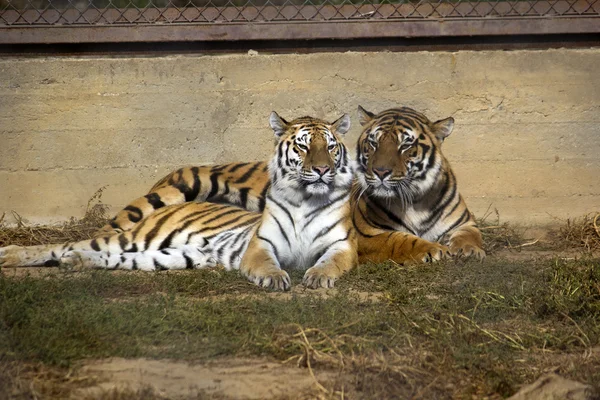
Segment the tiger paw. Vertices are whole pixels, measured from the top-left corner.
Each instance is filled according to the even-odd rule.
[[[302,281],[303,285],[309,288],[315,289],[320,288],[333,288],[336,278],[327,273],[327,269],[321,266],[316,266],[308,269],[305,274]]]
[[[450,255],[457,257],[463,257],[467,258],[472,257],[476,259],[481,261],[485,259],[486,255],[485,251],[479,246],[475,244],[466,241],[458,240],[451,241],[449,245]]]
[[[23,249],[24,248],[19,246],[13,245],[0,248],[0,267],[17,267],[23,264],[20,254]]]
[[[279,269],[274,268],[262,273],[252,274],[248,275],[248,279],[257,285],[266,288],[270,289],[288,291],[291,287],[291,281],[289,276],[286,271]]]
[[[81,271],[84,267],[84,263],[83,258],[81,254],[75,251],[71,251],[64,254],[60,259],[60,266],[73,271]]]
[[[446,258],[450,253],[449,247],[436,242],[431,242],[424,240],[420,240],[414,247],[409,261],[410,264],[410,261],[418,263],[428,263],[440,261]]]

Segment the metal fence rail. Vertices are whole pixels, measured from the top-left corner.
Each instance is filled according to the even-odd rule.
[[[564,33],[600,33],[600,0],[463,1],[457,0],[434,1],[430,0],[160,0],[0,0],[0,43],[120,42],[125,41],[287,39],[343,38],[486,35]]]

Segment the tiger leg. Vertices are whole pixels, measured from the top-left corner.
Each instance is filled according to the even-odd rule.
[[[259,238],[256,234],[250,241],[245,253],[240,262],[240,272],[256,285],[271,289],[282,290],[289,290],[291,286],[291,281],[289,276],[286,271],[282,270],[271,250],[266,249],[270,244]]]
[[[93,251],[102,251],[120,253],[131,250],[132,243],[130,231],[122,234],[102,238],[70,243],[30,246],[23,247],[19,246],[8,246],[0,249],[0,266],[5,267],[22,267],[42,265],[49,266],[54,266],[58,265],[61,258],[65,253],[76,250]]]
[[[324,254],[320,258],[313,267],[309,268],[304,275],[302,283],[307,287],[315,289],[320,287],[325,288],[332,288],[339,277],[357,265],[358,257],[355,248],[350,243],[346,242],[341,245],[332,247]]]
[[[177,186],[166,186],[154,189],[148,194],[135,200],[118,213],[111,221],[96,232],[94,237],[103,237],[130,230],[137,223],[160,208],[170,205],[186,203],[186,198],[185,191],[181,191]]]
[[[436,242],[431,242],[411,234],[397,231],[393,231],[370,236],[359,236],[358,245],[359,262],[382,262],[390,260],[400,264],[410,263],[433,262],[438,261],[444,258],[448,255],[449,251],[448,247]]]
[[[449,245],[450,254],[454,256],[474,257],[479,260],[483,260],[486,255],[485,251],[483,249],[483,242],[480,230],[475,225],[465,225],[461,226],[450,234]]]
[[[64,254],[60,259],[60,264],[71,269],[96,268],[151,271],[162,270],[195,269],[213,267],[217,264],[214,258],[211,257],[209,253],[201,250],[194,246],[183,246],[180,248],[171,248],[160,250],[151,250],[118,254],[108,252],[86,251],[71,251]]]

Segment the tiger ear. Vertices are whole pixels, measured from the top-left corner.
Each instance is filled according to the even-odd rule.
[[[453,129],[454,123],[454,119],[451,117],[445,119],[434,122],[432,126],[435,135],[442,143],[444,139],[450,135]]]
[[[375,115],[375,114],[372,113],[366,110],[362,107],[359,104],[358,109],[359,121],[362,127],[363,126],[367,124],[372,120]]]
[[[272,112],[269,119],[270,125],[274,132],[276,137],[278,138],[282,136],[286,131],[288,126],[288,122],[284,119],[279,116],[275,111],[272,111]]]
[[[338,133],[342,135],[344,135],[350,128],[351,123],[348,114],[344,114],[344,115],[335,121],[332,125],[333,130]]]

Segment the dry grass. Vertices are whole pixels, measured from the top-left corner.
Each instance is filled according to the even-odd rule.
[[[43,363],[8,361],[2,362],[0,357],[0,400],[58,399],[63,399],[68,398],[73,391],[79,388],[88,386],[95,383],[95,379],[88,376],[80,377],[75,374],[72,369],[52,367],[44,365]]]
[[[488,254],[493,254],[498,251],[506,249],[510,249],[519,250],[532,244],[531,242],[526,244],[523,233],[523,229],[517,228],[506,222],[501,222],[500,216],[497,209],[492,210],[488,209],[483,217],[476,221],[482,233],[484,244],[484,248]]]
[[[600,213],[592,213],[579,218],[572,219],[568,219],[565,224],[551,235],[555,242],[560,243],[565,247],[580,249],[591,252],[600,250]]]
[[[85,214],[83,218],[79,219],[72,218],[68,221],[61,224],[48,226],[42,225],[30,225],[25,222],[20,215],[13,211],[12,213],[17,225],[8,226],[5,221],[6,214],[5,213],[0,216],[0,247],[11,245],[15,245],[26,246],[84,240],[92,238],[95,232],[108,221],[107,212],[108,206],[101,203],[101,196],[104,188],[100,188],[92,197],[88,202]]]

